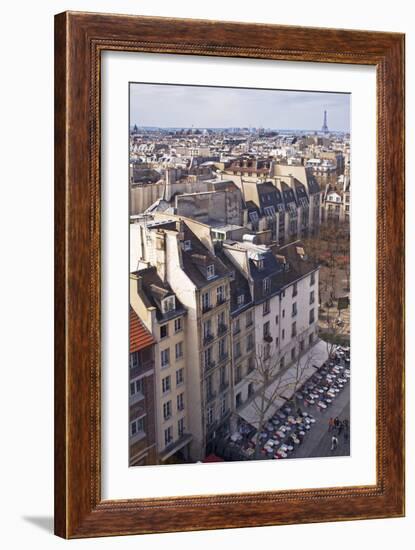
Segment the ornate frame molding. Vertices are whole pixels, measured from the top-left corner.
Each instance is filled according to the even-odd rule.
[[[55,533],[66,538],[250,526],[402,516],[404,512],[404,289],[404,36],[399,34],[172,19],[65,12],[55,17],[55,256]],[[100,92],[101,52],[106,50],[132,51],[375,65],[377,70],[377,380],[377,481],[375,486],[364,486],[222,495],[106,501],[101,501],[100,398]],[[204,41],[214,25],[214,41]],[[395,414],[388,419],[387,410],[394,410]],[[169,39],[165,42],[158,42],[161,35]],[[388,448],[398,449],[391,455]]]

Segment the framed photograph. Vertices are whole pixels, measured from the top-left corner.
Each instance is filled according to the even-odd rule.
[[[65,12],[55,17],[55,533],[70,538],[394,517],[404,514],[404,34],[85,13]]]

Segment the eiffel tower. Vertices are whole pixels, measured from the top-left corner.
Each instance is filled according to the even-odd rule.
[[[324,133],[328,133],[329,131],[327,124],[327,112],[328,111],[324,110],[324,114],[323,125],[321,131]]]

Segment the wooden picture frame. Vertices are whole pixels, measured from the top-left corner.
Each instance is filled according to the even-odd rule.
[[[116,15],[64,12],[55,17],[55,534],[65,538],[88,537],[361,519],[404,516],[404,35],[390,33]],[[104,50],[168,53],[298,61],[375,65],[377,73],[377,373],[376,435],[377,461],[376,484],[371,486],[339,487],[256,493],[108,501],[101,501],[100,400],[100,57]]]

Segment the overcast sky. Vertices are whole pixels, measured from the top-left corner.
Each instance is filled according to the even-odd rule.
[[[323,123],[323,112],[327,109],[329,130],[338,131],[350,131],[350,94],[293,91],[187,86],[159,84],[139,84],[133,83],[130,90],[130,125],[168,127],[193,127],[197,128],[214,127],[253,127],[320,130]]]

